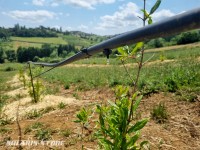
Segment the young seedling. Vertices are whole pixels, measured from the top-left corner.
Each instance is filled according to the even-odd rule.
[[[113,150],[118,149],[122,150],[135,149],[140,149],[148,142],[144,141],[139,143],[141,144],[137,144],[139,139],[140,131],[146,124],[148,121],[147,119],[143,119],[139,121],[134,121],[134,115],[136,115],[136,111],[142,98],[142,96],[138,94],[140,92],[137,92],[139,79],[141,70],[144,64],[143,62],[144,56],[144,42],[138,42],[132,50],[127,46],[118,48],[119,55],[118,55],[124,67],[126,72],[132,83],[133,87],[132,93],[132,97],[129,96],[127,88],[120,87],[116,92],[116,99],[115,103],[109,102],[109,106],[103,106],[97,105],[97,109],[99,114],[99,119],[98,123],[99,127],[97,134],[97,137],[99,141],[100,148],[108,150]],[[146,10],[146,0],[144,0],[144,7],[141,11],[143,12],[143,18],[139,17],[143,22],[143,26],[145,26],[147,20],[148,24],[152,24],[152,19],[151,15],[156,11],[160,4],[162,0],[157,0],[155,4],[152,8],[149,14]],[[124,63],[127,59],[135,59],[138,64],[138,68],[136,78],[133,78],[130,74]]]

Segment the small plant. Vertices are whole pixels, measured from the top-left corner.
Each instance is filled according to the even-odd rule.
[[[26,118],[29,119],[33,119],[38,118],[42,116],[42,113],[41,112],[34,109],[34,110],[31,111],[26,114]]]
[[[76,116],[77,118],[78,119],[73,122],[78,123],[81,125],[81,140],[83,140],[84,132],[84,130],[88,130],[89,120],[90,116],[90,112],[84,108],[82,108],[77,114]],[[84,145],[82,143],[82,150],[84,149]]]
[[[5,68],[5,70],[6,72],[13,71],[16,69],[12,67],[9,67]]]
[[[44,127],[43,123],[39,122],[35,122],[35,123],[31,125],[26,128],[25,129],[24,134],[26,134],[33,131],[33,130],[37,130],[36,131],[40,129],[42,129],[42,127]]]
[[[33,80],[33,76],[36,75],[40,74],[42,70],[40,69],[42,68],[36,68],[36,69],[32,71],[30,63],[28,64],[29,66],[29,70],[30,74],[29,72],[30,80],[29,87],[29,91],[28,91],[30,96],[31,96],[33,104],[34,103],[35,103],[39,102],[42,98],[42,97],[44,94],[45,89],[43,84],[41,80],[38,79],[40,78],[36,78],[36,81]]]
[[[51,106],[47,106],[49,107],[44,108],[39,111],[41,114],[49,113],[51,111],[55,110],[55,108]]]
[[[27,83],[27,82],[25,74],[25,71],[21,68],[19,71],[19,81],[21,81],[24,87],[25,90]]]
[[[35,122],[35,123],[31,125],[31,126],[32,129],[36,129],[40,128],[44,126],[43,123],[39,122]]]
[[[11,123],[11,119],[5,118],[0,118],[0,126],[4,126]]]
[[[73,97],[77,99],[78,101],[80,98],[77,92],[74,92],[73,95]]]
[[[3,108],[6,103],[6,101],[8,98],[8,96],[6,95],[1,94],[0,97],[0,116],[2,112],[2,110]]]
[[[139,143],[138,140],[140,136],[140,130],[145,126],[148,121],[149,120],[145,119],[138,121],[134,121],[134,125],[133,122],[129,121],[129,116],[131,112],[129,107],[133,107],[132,110],[132,115],[136,115],[136,111],[142,98],[142,96],[138,96],[136,92],[131,99],[135,101],[135,105],[131,106],[130,100],[127,95],[127,91],[125,87],[124,89],[120,90],[116,90],[119,91],[123,91],[123,92],[117,95],[119,99],[117,99],[115,103],[109,101],[109,105],[107,106],[103,106],[97,105],[97,111],[99,115],[99,119],[98,123],[99,127],[98,130],[96,134],[97,138],[98,138],[100,147],[104,149],[108,149],[112,150],[119,149],[125,150],[130,149],[140,149],[148,142],[144,141],[143,141]]]
[[[11,128],[1,127],[0,130],[0,134],[4,134],[12,132],[12,129]]]
[[[41,129],[37,131],[35,135],[35,137],[39,140],[43,140],[43,141],[51,139],[52,131],[49,129]]]
[[[166,58],[164,54],[164,52],[163,50],[160,54],[159,58],[162,63]]]
[[[69,137],[71,133],[71,130],[67,129],[66,130],[62,130],[60,133],[61,135],[65,137]]]
[[[40,101],[42,98],[43,93],[44,91],[44,87],[42,83],[39,79],[36,79],[35,83],[33,83],[34,85],[33,86],[31,85],[33,84],[29,84],[29,94],[32,98],[32,102],[36,103]],[[33,93],[32,87],[34,86],[34,91]]]
[[[60,109],[64,109],[66,106],[66,104],[62,102],[61,101],[58,105],[59,110]]]
[[[161,102],[156,106],[154,106],[153,111],[151,113],[151,118],[153,119],[158,123],[164,123],[168,118],[168,114],[165,106],[163,102],[162,104]]]
[[[81,136],[82,139],[84,134],[84,129],[87,129],[88,131],[89,120],[90,116],[90,112],[84,108],[82,108],[77,114],[76,116],[77,118],[78,119],[73,122],[80,123],[82,131]]]
[[[65,89],[69,89],[70,87],[70,86],[67,82],[64,87]]]
[[[167,77],[169,78],[166,78],[164,82],[167,87],[165,88],[170,92],[175,92],[179,89],[179,85],[177,81],[177,80],[172,77]]]

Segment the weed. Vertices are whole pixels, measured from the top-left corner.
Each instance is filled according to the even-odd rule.
[[[41,129],[37,131],[35,135],[35,137],[39,140],[45,140],[43,141],[51,139],[52,131],[49,129]]]
[[[6,67],[5,70],[6,71],[8,71],[6,72],[17,70],[15,68],[8,66],[10,67]]]
[[[12,132],[12,129],[11,128],[1,127],[0,130],[0,134],[4,134]]]
[[[65,89],[69,89],[70,87],[70,86],[67,82],[64,87]]]
[[[43,123],[39,122],[35,122],[35,123],[31,125],[26,128],[25,129],[24,134],[26,134],[33,131],[33,130],[37,130],[42,128],[43,127],[44,127]]]
[[[164,123],[168,118],[168,114],[165,106],[164,103],[160,102],[158,105],[154,106],[154,107],[151,113],[151,118],[153,119],[158,123]]]
[[[59,110],[60,109],[64,109],[66,106],[67,105],[63,102],[60,102],[58,105]]]
[[[43,123],[39,122],[36,122],[32,125],[31,126],[32,129],[37,129],[43,127],[44,127]]]
[[[40,110],[39,112],[42,114],[49,113],[51,111],[55,110],[55,108],[51,106],[49,106],[45,108]]]
[[[71,130],[67,129],[66,130],[62,130],[60,133],[61,135],[65,137],[69,137],[71,133]]]
[[[73,95],[73,97],[77,99],[78,101],[80,98],[80,97],[77,92],[74,92]]]
[[[26,114],[26,119],[33,119],[38,118],[42,116],[42,113],[41,112],[34,109],[34,110],[31,111]]]
[[[4,126],[11,123],[11,119],[5,118],[0,118],[0,126]]]
[[[27,81],[25,75],[25,70],[23,70],[22,67],[19,71],[19,81],[21,81],[24,87],[25,90],[27,83]]]

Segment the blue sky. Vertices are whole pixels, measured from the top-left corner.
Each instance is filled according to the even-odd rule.
[[[12,27],[16,24],[24,25],[28,27],[36,27],[40,25],[47,27],[53,27],[57,28],[62,27],[63,30],[76,30],[83,31],[89,33],[93,33],[101,35],[109,35],[116,34],[132,30],[141,27],[141,20],[136,17],[141,15],[140,10],[143,4],[143,0],[0,0],[0,18],[1,22],[0,26],[8,27]],[[200,7],[200,0],[162,0],[161,6],[153,16],[153,21],[158,21],[175,15],[194,8]],[[156,1],[157,0],[147,0],[147,11],[151,8]]]

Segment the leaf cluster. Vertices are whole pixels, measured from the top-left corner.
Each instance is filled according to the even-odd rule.
[[[138,121],[134,122],[134,124],[128,121],[128,120],[130,113],[130,107],[132,107],[133,111],[134,115],[135,114],[140,102],[143,96],[139,96],[136,92],[130,99],[127,95],[127,88],[119,87],[117,87],[122,89],[118,90],[118,91],[122,92],[118,96],[119,99],[116,100],[116,104],[110,101],[108,106],[103,106],[97,105],[97,111],[99,115],[99,119],[98,124],[100,127],[96,134],[97,138],[98,136],[100,146],[104,149],[109,150],[115,150],[120,149],[124,150],[133,149],[139,149],[143,147],[143,145],[147,143],[146,141],[141,142],[138,146],[137,143],[138,139],[139,141],[140,134],[140,130],[145,126],[148,121],[149,120],[145,119]],[[135,104],[131,106],[130,102],[132,102],[129,100],[134,100]]]

